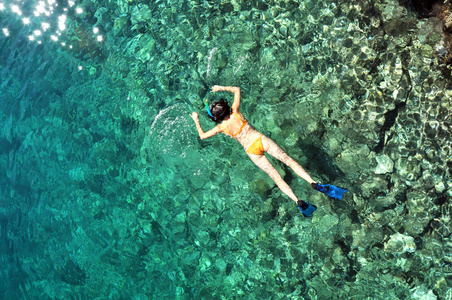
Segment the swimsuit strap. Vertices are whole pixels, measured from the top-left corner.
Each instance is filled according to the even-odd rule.
[[[244,122],[242,119],[242,123],[243,121],[241,128],[231,137],[234,137],[238,135],[246,125],[247,123],[246,119]]]
[[[242,125],[240,129],[234,134],[230,133],[225,127],[223,124],[220,124],[225,131],[232,137],[234,138],[236,136],[240,133],[247,123],[247,120],[242,120],[239,116],[234,113],[233,114],[234,116],[239,119],[242,123]]]
[[[231,136],[233,136],[226,128],[223,124],[220,124],[223,129]]]
[[[248,122],[246,120],[242,120],[240,117],[233,112],[233,115],[237,118],[243,122]]]

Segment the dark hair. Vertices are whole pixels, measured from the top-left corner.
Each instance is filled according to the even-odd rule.
[[[231,109],[227,102],[222,98],[221,97],[220,101],[216,101],[211,104],[210,106],[210,110],[213,116],[214,117],[209,116],[213,121],[217,123],[221,123],[225,117],[226,117],[231,114]]]

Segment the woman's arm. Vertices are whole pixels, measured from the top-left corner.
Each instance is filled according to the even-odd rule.
[[[234,100],[232,105],[231,108],[233,112],[239,112],[239,108],[241,99],[240,94],[240,89],[239,87],[225,86],[221,86],[215,85],[212,87],[212,91],[214,92],[223,91],[227,91],[233,93],[234,93]]]
[[[213,136],[221,132],[222,132],[222,130],[221,126],[218,125],[212,129],[206,132],[205,133],[201,126],[199,120],[199,114],[195,112],[194,112],[190,114],[190,115],[194,121],[199,135],[200,139],[205,139]]]

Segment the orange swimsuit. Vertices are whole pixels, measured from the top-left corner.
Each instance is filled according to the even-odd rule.
[[[262,142],[262,138],[261,138],[263,134],[261,134],[248,148],[246,151],[247,153],[255,155],[263,155],[265,151]],[[234,113],[232,114],[243,123],[240,129],[234,134],[230,133],[225,127],[222,123],[221,125],[226,132],[233,138],[237,136],[240,133],[247,123],[247,120],[243,120],[238,116]]]
[[[263,155],[265,151],[262,142],[262,133],[250,146],[246,151],[247,153],[257,155]]]
[[[226,132],[233,138],[235,137],[240,133],[247,123],[247,120],[243,120],[238,116],[234,113],[232,114],[243,123],[242,124],[242,125],[240,129],[234,134],[230,133],[222,123],[221,125]]]

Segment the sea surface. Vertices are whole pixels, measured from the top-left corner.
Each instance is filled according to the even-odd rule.
[[[451,5],[449,1],[335,0],[241,0],[182,0],[28,1],[0,0],[0,299],[440,299],[452,299],[452,166]],[[318,206],[312,218],[305,218],[294,203],[278,189],[269,176],[254,165],[237,142],[223,135],[200,141],[189,112],[199,112],[203,130],[214,128],[203,106],[224,96],[231,104],[234,96],[228,92],[211,93],[211,85],[241,87],[241,111],[252,125],[279,144],[317,180],[349,189],[341,202],[316,191],[282,163],[269,158],[299,198]]]

